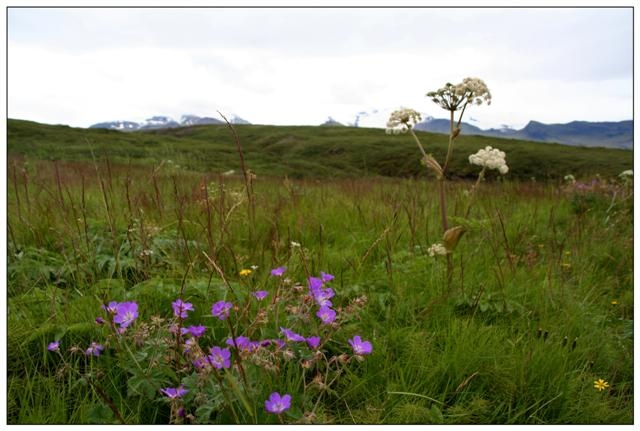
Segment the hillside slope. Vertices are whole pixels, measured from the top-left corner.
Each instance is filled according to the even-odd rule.
[[[385,176],[407,177],[427,174],[419,162],[419,152],[409,135],[389,136],[379,129],[341,127],[236,125],[247,167],[260,176],[288,176],[294,178]],[[202,125],[169,129],[129,132],[100,129],[86,129],[47,125],[26,121],[8,119],[7,155],[35,159],[86,162],[107,158],[113,163],[161,165],[202,172],[226,172],[233,169],[239,172],[238,154],[232,133],[226,125]],[[560,179],[571,173],[577,178],[598,175],[613,177],[622,171],[633,167],[633,153],[627,150],[596,148],[583,148],[480,136],[461,135],[456,142],[450,171],[451,177],[470,178],[477,176],[478,167],[468,164],[468,156],[487,144],[505,151],[510,170],[508,177],[512,179]],[[424,146],[439,160],[445,158],[447,135],[423,132],[417,132]]]

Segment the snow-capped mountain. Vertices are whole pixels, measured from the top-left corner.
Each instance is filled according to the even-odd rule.
[[[187,114],[181,116],[180,121],[177,121],[170,117],[166,116],[153,116],[140,123],[129,121],[113,121],[97,123],[90,126],[90,128],[99,128],[126,131],[160,129],[209,124],[224,124],[224,121],[209,117],[200,117],[195,115]],[[230,123],[235,124],[251,124],[237,115],[232,115],[228,117]]]

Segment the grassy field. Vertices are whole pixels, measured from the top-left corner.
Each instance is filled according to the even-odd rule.
[[[258,175],[247,184],[242,176],[220,174],[239,165],[229,129],[208,127],[139,134],[78,130],[9,121],[7,204],[8,305],[7,420],[8,424],[169,423],[478,424],[633,424],[633,213],[631,184],[621,183],[616,174],[632,167],[631,152],[589,149],[461,137],[453,173],[460,179],[446,183],[450,217],[468,227],[453,255],[453,278],[448,284],[446,258],[429,256],[427,249],[442,238],[435,180],[426,176],[410,176],[421,169],[410,141],[375,130],[238,126],[248,168]],[[511,171],[506,180],[482,183],[468,216],[470,182],[461,179],[476,173],[463,156],[487,144],[505,150]],[[200,352],[242,336],[261,344],[231,349],[230,366],[197,365]],[[323,289],[332,289],[336,320],[324,325],[316,313],[320,305],[308,289],[309,277],[321,278]],[[127,328],[104,309],[112,301],[137,304],[139,314]],[[267,412],[264,403],[273,392],[291,394],[291,407],[280,415]],[[185,319],[177,317],[171,307],[178,297],[194,307]],[[227,318],[221,321],[210,310],[219,300],[233,303]],[[427,147],[434,140],[434,155],[444,150],[446,136],[421,134]],[[559,179],[571,172],[580,182],[563,185],[558,181],[528,181],[529,177]],[[207,329],[191,343],[181,330],[195,324]],[[353,350],[355,335],[371,343],[372,352]],[[186,395],[170,398],[162,389],[185,387]],[[298,342],[281,331],[284,326],[307,339]],[[105,347],[99,356],[86,352],[93,342]],[[320,346],[309,344],[311,336],[320,336]],[[280,277],[270,272],[283,266],[287,269]],[[600,391],[593,384],[600,379],[607,382]],[[251,294],[267,292],[263,301]]]
[[[387,136],[382,129],[340,127],[236,125],[236,129],[245,152],[247,166],[259,175],[272,177],[307,178],[356,178],[366,176],[410,177],[427,176],[416,155],[416,145],[409,136]],[[131,133],[97,129],[78,129],[65,126],[53,126],[18,120],[8,120],[8,154],[36,159],[85,162],[97,158],[108,157],[113,163],[124,164],[171,165],[186,170],[220,173],[240,169],[233,137],[226,126],[199,126]],[[456,142],[449,172],[453,178],[475,178],[477,170],[468,163],[467,156],[488,145],[497,147],[506,152],[510,171],[509,178],[520,180],[561,180],[570,173],[577,178],[590,178],[598,174],[606,178],[615,176],[633,165],[633,151],[601,148],[587,148],[476,136],[461,135]],[[448,136],[417,131],[427,152],[432,152],[436,159],[442,160],[447,150]]]

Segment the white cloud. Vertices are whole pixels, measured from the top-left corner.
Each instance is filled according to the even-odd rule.
[[[528,121],[563,122],[574,120],[619,120],[632,118],[632,34],[631,9],[421,9],[9,9],[8,78],[8,117],[84,126],[100,121],[123,119],[138,121],[157,114],[178,117],[182,114],[216,115],[216,110],[235,113],[255,123],[288,124],[319,124],[331,116],[343,122],[353,121],[358,111],[407,106],[437,117],[446,116],[424,96],[426,92],[471,75],[485,79],[494,96],[494,104],[472,109],[480,126],[523,125]]]

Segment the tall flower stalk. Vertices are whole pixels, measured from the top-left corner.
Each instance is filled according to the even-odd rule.
[[[414,127],[422,118],[416,110],[404,108],[393,112],[387,124],[387,133],[395,134],[409,132],[415,140],[422,155],[422,164],[435,173],[438,183],[440,213],[442,226],[444,233],[443,240],[447,258],[447,284],[450,284],[453,271],[453,263],[451,254],[466,229],[461,226],[449,227],[447,211],[445,182],[452,154],[454,142],[461,132],[460,126],[465,111],[469,105],[480,105],[484,103],[491,104],[491,94],[483,80],[476,78],[466,78],[460,83],[455,85],[450,83],[435,91],[428,92],[426,96],[443,109],[449,111],[450,123],[449,139],[446,157],[442,166],[432,155],[427,153],[414,131]],[[459,113],[456,120],[456,111]]]

